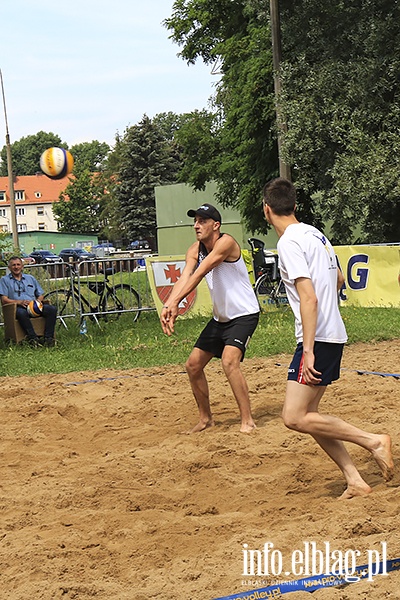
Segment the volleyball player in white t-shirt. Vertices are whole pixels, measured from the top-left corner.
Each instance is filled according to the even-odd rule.
[[[160,315],[161,324],[164,332],[169,336],[174,330],[174,324],[178,314],[179,303],[205,278],[210,291],[213,307],[213,317],[201,333],[186,363],[186,368],[199,411],[199,422],[190,432],[198,432],[214,425],[210,404],[208,384],[204,372],[205,367],[213,357],[221,358],[222,365],[238,405],[241,418],[240,432],[249,433],[254,429],[255,425],[251,412],[248,387],[240,368],[248,343],[258,323],[259,315],[259,305],[250,282],[246,266],[242,257],[240,246],[232,236],[220,232],[221,216],[218,210],[210,204],[204,204],[197,209],[188,211],[187,215],[194,218],[194,228],[197,240],[189,249],[186,255],[186,264],[181,276],[175,285]]]
[[[264,188],[264,214],[266,219],[275,229],[279,237],[277,248],[280,262],[281,275],[285,285],[289,302],[295,316],[295,332],[298,345],[289,369],[286,395],[282,414],[285,425],[291,429],[310,434],[341,469],[347,482],[347,488],[341,497],[346,499],[370,493],[372,488],[362,479],[342,442],[352,442],[370,451],[387,481],[394,477],[390,435],[368,433],[338,418],[318,412],[319,403],[328,385],[339,378],[342,353],[347,336],[338,305],[338,291],[345,281],[339,269],[333,249],[328,239],[316,228],[299,222],[295,216],[296,190],[291,182],[282,178],[277,178],[267,183]]]

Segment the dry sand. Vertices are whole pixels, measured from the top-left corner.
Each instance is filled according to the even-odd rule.
[[[251,435],[240,434],[237,408],[217,360],[208,367],[216,427],[193,436],[180,434],[196,423],[197,412],[182,365],[146,370],[86,372],[34,377],[2,378],[0,503],[1,507],[0,554],[0,598],[8,600],[46,599],[169,600],[208,600],[265,586],[275,577],[243,577],[243,543],[250,549],[262,549],[266,542],[272,542],[286,563],[308,540],[322,549],[327,541],[333,551],[359,550],[358,564],[366,564],[367,550],[387,550],[387,559],[400,557],[398,475],[387,485],[369,454],[356,446],[348,446],[364,478],[374,489],[368,497],[337,501],[345,486],[343,476],[310,437],[286,430],[280,416],[289,356],[283,355],[267,359],[248,359],[243,363],[258,429]],[[391,433],[394,443],[394,459],[398,462],[400,379],[355,373],[359,370],[399,373],[400,340],[376,344],[358,344],[346,348],[341,379],[328,389],[321,408],[370,431]],[[291,600],[330,600],[400,598],[400,570],[369,582],[364,580],[341,589],[322,589],[314,593],[296,592],[284,596]]]

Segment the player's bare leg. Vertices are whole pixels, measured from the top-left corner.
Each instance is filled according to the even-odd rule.
[[[240,363],[242,356],[242,351],[237,347],[226,345],[221,358],[223,368],[239,408],[241,420],[240,432],[245,433],[253,432],[256,426],[252,416],[248,388],[247,383],[240,368]]]
[[[288,381],[287,390],[283,413],[284,422],[289,428],[312,435],[320,445],[335,462],[344,474],[348,486],[341,498],[349,498],[370,493],[371,489],[358,472],[351,459],[342,441],[352,442],[370,451],[379,466],[386,481],[390,480],[393,476],[394,467],[392,458],[390,437],[384,434],[380,435],[366,432],[336,417],[320,414],[317,409],[326,387],[318,387],[304,386],[293,381]]]
[[[204,371],[205,367],[214,355],[194,347],[186,363],[186,367],[192,391],[198,407],[199,413],[199,422],[190,430],[186,433],[194,433],[202,431],[214,425],[209,399],[209,392],[208,383]]]
[[[385,434],[381,434],[376,436],[375,446],[370,450],[374,459],[377,463],[381,470],[385,481],[389,481],[393,478],[394,472],[394,465],[391,448],[391,439],[389,435]]]
[[[347,484],[347,487],[345,491],[340,497],[340,499],[349,499],[358,496],[364,496],[372,492],[371,488],[363,479],[354,464],[343,443],[339,440],[331,439],[313,435],[314,438],[321,447],[339,467],[343,473]]]

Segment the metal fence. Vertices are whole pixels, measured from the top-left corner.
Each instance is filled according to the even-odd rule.
[[[108,320],[119,317],[123,313],[132,313],[135,321],[142,311],[156,310],[145,269],[136,259],[107,257],[97,260],[82,261],[78,263],[64,263],[24,265],[24,272],[29,273],[37,279],[44,291],[45,299],[57,307],[58,318],[64,326],[68,328],[68,319],[76,317],[81,320],[87,317],[99,324],[99,320],[103,319]],[[6,275],[7,269],[3,266],[0,270],[0,276]],[[4,325],[2,315],[0,325]]]

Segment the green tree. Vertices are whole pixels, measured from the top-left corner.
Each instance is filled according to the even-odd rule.
[[[284,141],[284,149],[288,160],[292,165],[296,183],[314,197],[315,210],[322,215],[325,221],[332,221],[333,241],[339,243],[400,241],[400,191],[398,175],[400,168],[399,105],[400,81],[398,75],[400,68],[400,3],[387,0],[355,0],[345,3],[335,0],[328,4],[319,0],[282,0],[282,33],[284,54],[283,77],[283,101],[288,123],[288,133]]]
[[[12,239],[10,234],[4,231],[0,230],[0,266],[5,266],[9,258],[12,254]]]
[[[284,156],[291,166],[293,177],[299,192],[299,216],[317,225],[331,221],[335,243],[394,241],[400,240],[399,195],[398,175],[400,164],[399,137],[400,4],[391,0],[334,0],[328,4],[322,0],[280,0],[284,63],[282,67],[283,93],[281,100],[288,125],[288,133],[284,140]],[[191,63],[201,59],[207,64],[217,64],[221,75],[212,104],[214,118],[205,115],[201,126],[198,115],[193,116],[193,128],[183,127],[182,134],[178,134],[186,161],[182,174],[195,188],[209,178],[217,180],[221,203],[238,207],[252,231],[261,231],[264,226],[257,199],[266,180],[277,173],[277,154],[270,36],[266,3],[259,0],[175,0],[170,18],[164,22],[172,38],[181,48],[180,56]],[[196,156],[196,148],[210,150]],[[361,228],[361,235],[356,233],[355,227]]]
[[[74,159],[74,163],[78,164],[92,172],[98,172],[104,170],[106,163],[106,159],[110,152],[110,147],[107,143],[95,140],[74,145],[69,149]]]
[[[192,114],[192,120],[188,119],[176,136],[180,143],[184,160],[184,165],[180,178],[198,189],[204,187],[205,182],[214,179],[218,184],[218,199],[223,205],[238,208],[251,231],[265,231],[268,227],[263,218],[260,199],[262,187],[267,179],[277,174],[277,152],[271,46],[268,20],[260,2],[241,0],[226,0],[216,3],[209,0],[179,0],[174,3],[172,16],[164,22],[172,37],[181,47],[180,55],[190,63],[202,58],[206,64],[217,63],[220,75],[212,105],[212,111],[204,111]]]
[[[59,224],[59,230],[65,232],[88,233],[98,233],[101,229],[102,225],[101,214],[101,203],[104,193],[102,187],[103,181],[85,167],[78,164],[74,171],[74,178],[70,178],[70,182],[65,189],[60,195],[58,202],[53,204],[53,212]]]
[[[117,148],[119,167],[119,173],[113,191],[118,204],[121,217],[121,233],[123,238],[128,241],[138,238],[156,238],[155,192],[154,187],[160,185],[175,182],[178,164],[170,143],[165,138],[163,131],[149,119],[145,114],[139,124],[129,127],[122,138],[118,142]]]
[[[23,137],[19,140],[11,144],[11,149],[13,172],[13,176],[30,175],[35,175],[40,169],[40,156],[48,147],[62,147],[68,150],[68,146],[63,142],[59,136],[53,133],[48,133],[41,131],[36,134]],[[8,176],[7,161],[7,149],[5,145],[1,151],[0,155],[1,159],[0,166],[0,176]]]

